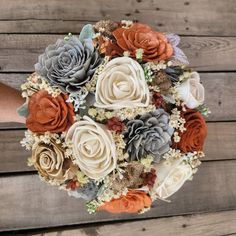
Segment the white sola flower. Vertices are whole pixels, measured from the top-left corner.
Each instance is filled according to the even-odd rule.
[[[203,104],[204,100],[204,88],[202,84],[200,82],[200,77],[198,73],[196,72],[192,72],[190,75],[190,77],[176,88],[177,91],[181,100],[183,100],[188,108],[192,109],[197,107],[202,104]]]
[[[114,141],[111,132],[103,125],[95,122],[87,116],[83,116],[83,120],[77,122],[72,125],[68,131],[66,138],[66,142],[71,142],[73,151],[73,155],[75,159],[75,163],[78,165],[82,172],[92,179],[98,180],[104,177],[116,168],[117,159],[116,156],[116,149]]]
[[[182,156],[178,158],[170,158],[167,160],[162,160],[160,163],[156,164],[155,168],[157,172],[157,178],[156,182],[154,186],[154,189],[156,193],[160,198],[165,199],[169,197],[179,190],[187,180],[191,178],[193,174],[193,171],[191,167],[185,160],[186,156]]]
[[[107,63],[102,73],[98,77],[95,96],[96,101],[94,105],[99,108],[114,109],[126,108],[141,107],[148,107],[150,99],[148,86],[145,80],[145,77],[143,69],[138,62],[128,57],[119,57],[114,59]]]

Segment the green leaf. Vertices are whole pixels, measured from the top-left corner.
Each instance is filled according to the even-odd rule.
[[[22,106],[17,109],[17,112],[19,116],[27,117],[28,115],[28,104],[26,101]]]
[[[94,33],[93,26],[90,24],[88,24],[83,27],[79,36],[79,40],[82,42],[86,39],[92,39],[94,35]]]

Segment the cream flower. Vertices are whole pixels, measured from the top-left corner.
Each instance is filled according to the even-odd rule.
[[[169,197],[179,190],[185,182],[187,180],[191,177],[193,173],[192,169],[190,165],[184,161],[185,156],[181,156],[180,158],[176,159],[170,158],[167,160],[163,160],[159,163],[155,165],[155,166],[157,173],[157,178],[156,182],[154,186],[154,189],[156,193],[160,198],[164,199]]]
[[[150,98],[149,95],[149,90],[147,84],[145,80],[144,72],[142,68],[139,63],[132,59],[128,57],[119,57],[114,59],[107,63],[102,73],[98,77],[95,96],[96,101],[94,105],[99,108],[116,109],[125,108],[144,107],[148,107]]]
[[[66,138],[66,142],[72,142],[73,154],[75,159],[75,163],[78,165],[82,172],[92,179],[96,179],[97,180],[103,178],[116,168],[116,164],[117,160],[116,155],[116,149],[114,141],[111,132],[103,125],[95,122],[87,116],[83,116],[83,120],[77,122],[72,125],[68,131]]]
[[[54,142],[50,142],[50,146],[49,144],[39,143],[35,148],[33,151],[31,161],[32,162],[42,178],[46,181],[50,182],[53,184],[59,184],[63,183],[66,179],[72,178],[78,169],[73,164],[71,159],[69,158],[65,158],[65,155],[62,147]]]
[[[204,101],[204,88],[202,84],[200,82],[200,77],[198,73],[196,72],[192,72],[190,75],[190,77],[176,88],[177,91],[181,100],[184,101],[187,107],[192,109],[197,107],[203,103]]]

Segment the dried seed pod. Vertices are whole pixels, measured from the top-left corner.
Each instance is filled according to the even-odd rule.
[[[167,74],[163,71],[158,71],[156,74],[154,79],[153,80],[152,85],[157,85],[160,89],[161,94],[167,94],[168,92],[168,91],[172,85],[170,80],[169,79]]]

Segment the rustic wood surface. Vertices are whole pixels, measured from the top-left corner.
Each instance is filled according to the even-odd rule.
[[[236,211],[221,211],[223,212],[213,213],[192,215],[182,216],[178,216],[166,218],[134,221],[126,223],[117,223],[105,225],[97,226],[91,226],[80,228],[73,227],[72,229],[58,230],[47,232],[43,231],[33,234],[33,236],[99,236],[110,236],[112,231],[112,236],[118,236],[122,235],[131,236],[150,236],[159,235],[163,236],[178,235],[183,235],[200,236],[198,235],[211,236],[236,235]],[[26,236],[29,234],[23,234]]]
[[[190,65],[194,68],[200,71],[231,71],[235,70],[236,52],[236,37],[182,37],[180,45],[190,60]],[[44,48],[49,44],[54,43],[59,38],[63,38],[65,35],[43,35],[39,34],[27,35],[17,35],[13,34],[9,35],[4,34],[0,35],[0,48],[1,52],[0,57],[0,71],[5,72],[32,72],[34,68],[34,65],[37,61],[39,54],[43,52]]]
[[[128,19],[137,20],[149,24],[155,29],[165,32],[174,32],[181,35],[181,47],[189,58],[190,65],[201,72],[202,81],[206,89],[206,101],[212,112],[208,119],[209,134],[205,146],[206,156],[193,181],[188,181],[180,191],[171,198],[171,203],[157,201],[150,212],[144,215],[111,215],[107,213],[99,213],[94,216],[87,213],[83,201],[68,197],[66,193],[41,182],[33,169],[27,166],[27,158],[31,155],[21,147],[19,143],[23,136],[24,130],[24,124],[0,123],[0,234],[9,235],[43,235],[47,236],[62,235],[94,236],[119,235],[194,235],[236,235],[236,118],[236,19],[236,0],[141,0],[102,0],[98,1],[88,0],[0,0],[0,81],[19,90],[20,85],[34,69],[38,56],[48,44],[53,43],[59,38],[63,38],[69,31],[77,35],[83,25],[104,18],[111,18],[115,20]]]
[[[233,150],[236,150],[236,123],[222,122],[224,123],[208,123],[208,136],[205,145],[205,152],[206,156],[201,160],[203,161],[226,160],[236,160],[236,155]],[[4,130],[0,131],[0,150],[2,150],[0,157],[0,173],[19,172],[25,172],[34,170],[33,168],[26,165],[28,157],[30,157],[31,153],[26,151],[20,144],[19,142],[24,136],[24,130],[12,130],[8,131]],[[224,140],[224,142],[221,141]]]
[[[56,33],[79,32],[83,23],[92,22],[105,18],[111,18],[115,20],[126,19],[138,20],[149,24],[160,31],[169,32],[175,32],[179,34],[186,35],[236,36],[236,29],[235,27],[236,17],[235,13],[236,7],[234,0],[166,0],[119,0],[101,0],[97,2],[93,0],[67,0],[66,2],[62,0],[42,0],[38,1],[32,0],[0,0],[1,7],[0,12],[0,33]]]
[[[0,199],[5,199],[0,202],[1,215],[0,216],[0,227],[2,231],[6,230],[36,228],[51,226],[69,225],[96,222],[113,221],[123,219],[136,219],[169,216],[203,212],[207,212],[236,209],[235,200],[236,202],[236,189],[233,185],[236,178],[236,160],[218,161],[204,162],[193,180],[187,182],[179,192],[171,197],[172,202],[168,203],[161,201],[156,201],[153,205],[151,210],[143,215],[137,215],[121,214],[113,215],[101,212],[94,215],[87,213],[85,209],[85,202],[72,197],[68,197],[66,191],[61,191],[40,181],[38,175],[29,175],[9,176],[0,178],[0,189],[4,189],[0,194]],[[10,206],[12,210],[8,210]]]

